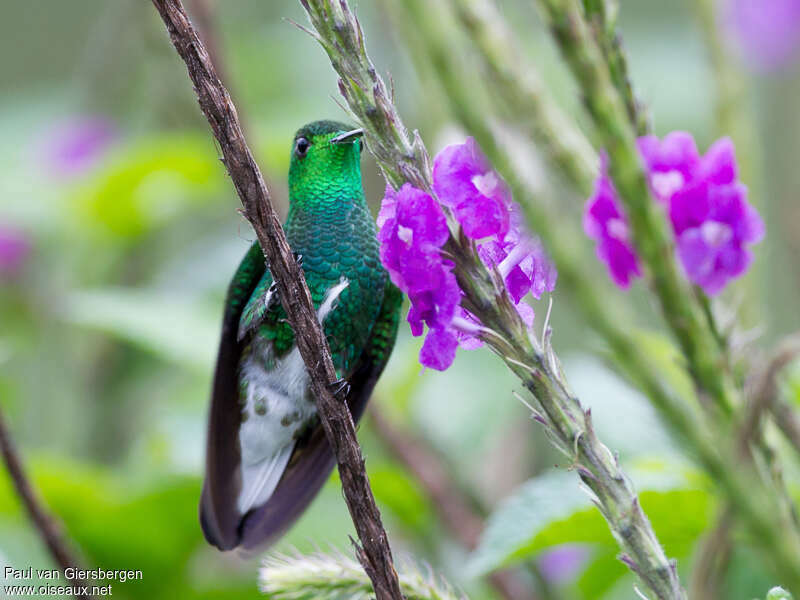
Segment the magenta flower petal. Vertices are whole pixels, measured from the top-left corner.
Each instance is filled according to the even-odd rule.
[[[0,276],[14,277],[20,273],[31,252],[31,244],[29,238],[20,231],[0,225]]]
[[[700,164],[700,156],[693,138],[686,132],[676,131],[667,135],[662,141],[655,136],[645,136],[639,139],[638,144],[640,152],[648,168],[650,185],[656,198],[662,202],[668,203],[674,193],[692,179]]]
[[[94,116],[76,118],[58,125],[48,134],[43,146],[43,163],[47,170],[60,176],[70,176],[82,173],[94,166],[97,162],[108,150],[118,138],[118,132],[112,123],[106,118]]]
[[[765,71],[777,70],[796,58],[800,49],[800,0],[725,0],[724,23],[740,46],[744,57],[754,68]]]
[[[678,239],[677,252],[690,280],[697,284],[709,295],[714,295],[720,292],[729,280],[742,274],[750,263],[751,256],[748,250],[734,243],[731,230],[727,225],[712,221],[708,221],[698,228],[686,230]]]
[[[710,147],[702,160],[701,172],[701,176],[712,184],[719,185],[733,184],[738,176],[738,172],[735,155],[735,149],[732,140],[727,137],[719,139]]]
[[[711,212],[710,195],[710,189],[708,183],[703,180],[689,183],[673,195],[669,208],[669,215],[675,235],[680,235],[684,230],[698,226],[710,217]]]
[[[504,235],[508,228],[509,217],[507,207],[496,199],[480,195],[476,195],[475,197],[463,202],[454,208],[455,215],[460,224],[466,236],[472,239],[480,239],[494,235]]]
[[[393,282],[408,295],[411,305],[407,318],[413,336],[420,336],[427,332],[419,357],[421,365],[443,371],[453,362],[457,346],[472,349],[482,346],[478,319],[459,306],[463,295],[453,271],[454,264],[443,256],[442,249],[450,235],[447,219],[439,204],[428,194],[406,183],[397,191],[387,186],[377,221],[379,227],[380,257]],[[488,267],[499,269],[509,294],[526,324],[532,327],[534,315],[532,308],[520,301],[530,292],[537,298],[555,286],[556,271],[540,242],[527,231],[520,209],[513,201],[507,187],[491,166],[471,137],[465,143],[448,146],[434,158],[433,187],[442,204],[450,208],[464,235],[475,240],[479,257]]]
[[[429,330],[420,352],[419,358],[422,365],[436,370],[442,371],[447,370],[454,360],[458,345],[458,341],[454,332],[447,328],[439,328],[438,327]]]
[[[641,276],[641,272],[637,255],[630,244],[613,238],[608,237],[599,241],[595,252],[601,261],[606,263],[613,282],[619,287],[623,289],[629,288],[633,280]]]
[[[455,207],[479,192],[473,182],[473,178],[483,175],[491,171],[491,166],[472,137],[468,137],[463,144],[454,144],[446,147],[438,153],[434,160],[433,173],[433,184],[435,192],[445,206]]]
[[[613,282],[623,289],[627,289],[633,280],[641,275],[637,257],[630,238],[628,223],[610,178],[607,173],[607,162],[604,158],[600,177],[596,182],[594,195],[588,199],[584,212],[583,224],[585,233],[597,242],[596,256],[605,263]]]
[[[740,184],[726,186],[712,188],[709,195],[709,202],[711,206],[709,213],[709,218],[728,224],[733,230],[734,238],[740,242],[757,243],[764,237],[764,224],[758,212],[747,201],[747,188]]]
[[[464,143],[447,146],[435,157],[433,170],[434,190],[443,204],[452,208],[465,234],[472,239],[479,239],[494,235],[502,238],[507,233],[509,226],[510,194],[504,182],[491,168],[488,159],[484,156],[474,139],[470,137]]]
[[[644,136],[638,140],[638,146],[641,154],[651,171],[658,171],[662,172],[673,171],[680,172],[687,180],[691,177],[700,157],[693,137],[687,132],[677,131],[669,134],[660,141],[655,135]]]
[[[654,135],[639,138],[638,146],[648,172],[650,185],[657,200],[665,207],[676,238],[677,255],[689,280],[703,288],[707,294],[716,294],[732,279],[743,274],[750,262],[750,253],[744,245],[760,242],[764,234],[764,224],[757,212],[747,201],[747,189],[739,182],[734,147],[729,138],[719,139],[701,158],[691,136],[683,132],[673,132],[660,141]],[[621,287],[628,288],[632,279],[640,275],[637,256],[629,238],[628,224],[604,161],[593,195],[588,201],[584,214],[584,231],[597,242],[596,251],[598,258],[607,264],[612,280]]]
[[[535,318],[535,313],[533,308],[528,304],[524,302],[519,302],[516,306],[517,311],[529,330],[533,327]]]
[[[387,183],[384,195],[376,222],[378,229],[382,229],[385,223],[396,218],[397,208],[397,198],[394,189]]]
[[[530,268],[531,289],[531,293],[535,299],[540,299],[545,292],[551,292],[555,289],[558,273],[556,267],[550,259],[541,243],[537,240],[535,248],[529,258],[529,267],[525,260],[521,265],[527,273]]]
[[[543,576],[552,584],[562,584],[573,580],[583,569],[591,556],[591,550],[585,546],[576,544],[563,544],[541,554],[537,561]]]
[[[378,235],[381,260],[388,272],[394,284],[407,293],[413,290],[432,289],[440,280],[441,276],[437,267],[441,262],[439,248],[448,240],[449,232],[445,217],[439,205],[431,196],[406,183],[399,191],[395,192],[388,187],[381,209],[381,228]]]

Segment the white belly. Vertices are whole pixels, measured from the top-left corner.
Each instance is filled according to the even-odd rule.
[[[241,377],[247,382],[246,399],[243,408],[239,437],[241,454],[242,488],[239,498],[239,509],[242,514],[266,501],[274,490],[289,460],[296,439],[316,414],[316,407],[308,390],[308,373],[297,348],[278,361],[274,370],[266,371],[263,366],[263,357],[257,352],[252,353],[242,365]]]
[[[272,359],[270,342],[255,339],[253,349],[240,365],[240,381],[246,384],[239,437],[241,460],[242,487],[238,500],[239,512],[243,515],[252,508],[261,505],[271,496],[291,456],[296,441],[316,415],[316,406],[309,388],[309,376],[299,351],[296,347],[281,359]],[[348,283],[345,279],[329,290],[324,301],[316,313],[320,322],[333,310],[337,298]],[[274,361],[274,367],[268,371],[264,365]]]

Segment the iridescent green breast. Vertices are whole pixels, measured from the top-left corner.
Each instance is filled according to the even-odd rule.
[[[302,265],[315,307],[319,308],[331,288],[346,278],[348,285],[339,296],[333,312],[325,319],[324,328],[329,340],[335,365],[342,375],[349,373],[367,341],[381,305],[388,276],[380,264],[375,225],[363,199],[344,199],[340,196],[329,201],[293,206],[285,227],[288,240],[294,252],[302,255]],[[278,305],[267,317],[258,331],[259,335],[273,342],[273,350],[276,356],[282,356],[294,346],[294,336],[282,308]],[[255,298],[260,298],[265,291],[263,285],[253,293]]]
[[[347,130],[347,125],[328,121],[318,121],[303,128],[296,133],[289,174],[290,211],[284,228],[292,250],[303,257],[302,265],[315,307],[319,308],[325,300],[327,292],[346,278],[347,286],[338,297],[335,309],[325,318],[324,329],[328,336],[335,365],[343,377],[349,374],[367,343],[382,303],[388,276],[380,263],[375,224],[364,199],[360,167],[361,141],[356,139],[342,144],[331,142],[337,134]],[[248,331],[260,322],[257,333],[263,339],[272,341],[272,357],[281,357],[294,346],[294,335],[279,304],[269,302],[270,273],[266,272],[242,314],[242,325]]]

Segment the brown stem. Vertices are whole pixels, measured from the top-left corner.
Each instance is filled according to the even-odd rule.
[[[800,417],[794,409],[782,398],[776,398],[773,402],[771,408],[775,422],[786,438],[793,446],[798,453],[800,453]]]
[[[216,19],[216,6],[214,0],[187,0],[187,5],[195,26],[210,58],[219,79],[227,82],[227,87],[230,93],[230,80],[227,67],[222,57],[215,23]]]
[[[797,417],[789,406],[783,402],[780,406],[780,416],[775,411],[779,398],[777,380],[780,373],[797,355],[800,350],[799,340],[795,334],[782,342],[758,378],[739,427],[736,442],[736,451],[743,460],[752,460],[751,444],[760,444],[768,458],[774,454],[763,438],[762,423],[767,412],[772,411],[780,428],[784,428],[783,419],[791,424],[798,425]],[[718,595],[717,587],[727,565],[732,547],[731,530],[736,515],[731,505],[726,503],[713,530],[708,535],[700,548],[693,574],[691,597],[701,600],[711,600]],[[783,487],[782,473],[777,465],[770,463],[771,474],[777,485]],[[785,508],[789,519],[796,520],[793,504],[787,499]],[[787,438],[792,439],[787,433]]]
[[[734,518],[734,511],[730,506],[726,506],[722,511],[713,530],[704,539],[698,553],[698,557],[693,566],[690,597],[695,600],[715,600],[720,597],[720,581],[725,571],[733,547],[730,532]]]
[[[778,347],[767,366],[761,379],[755,396],[761,399],[761,403],[771,411],[775,423],[798,453],[800,453],[800,418],[794,409],[780,396],[777,383],[781,371],[800,355],[800,332],[796,332],[785,339]]]
[[[469,551],[477,546],[484,523],[483,519],[468,501],[458,491],[459,486],[449,474],[446,467],[435,453],[428,448],[425,441],[407,432],[400,430],[389,421],[375,403],[370,408],[371,421],[382,442],[396,460],[404,465],[415,478],[429,499],[441,521],[459,543]],[[489,581],[502,597],[511,600],[537,600],[536,594],[512,572],[505,570],[490,574]]]
[[[373,404],[369,410],[372,423],[381,441],[396,460],[404,465],[414,476],[429,498],[442,521],[462,546],[471,549],[477,545],[483,526],[483,520],[468,502],[456,491],[458,487],[438,456],[428,449],[425,442],[408,432],[401,431],[386,418],[377,406]]]
[[[244,215],[253,226],[276,284],[281,302],[296,336],[297,346],[308,370],[321,422],[336,457],[346,501],[362,546],[355,546],[356,555],[370,578],[378,599],[403,600],[387,537],[367,478],[362,454],[356,438],[354,424],[345,403],[337,400],[331,392],[331,386],[338,380],[328,344],[314,310],[310,294],[301,270],[291,252],[260,171],[245,141],[235,108],[229,94],[217,76],[206,49],[191,24],[180,0],[152,0],[167,28],[173,45],[185,63],[200,104],[223,154],[223,161],[241,200]]]
[[[39,534],[55,562],[66,575],[68,568],[77,568],[78,564],[69,549],[60,526],[53,516],[49,514],[26,474],[15,445],[5,422],[1,406],[0,408],[0,452],[8,470],[15,489]],[[91,598],[87,592],[78,591],[73,595],[82,600],[87,600]],[[67,578],[78,588],[84,587],[84,582],[76,578]]]

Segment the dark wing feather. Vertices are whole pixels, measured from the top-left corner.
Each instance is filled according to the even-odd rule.
[[[335,464],[334,457],[321,425],[317,423],[306,443],[298,443],[288,466],[272,495],[266,503],[250,512],[243,521],[241,531],[241,544],[246,549],[252,549],[272,543],[284,533],[306,509],[327,479]],[[398,289],[387,281],[382,307],[367,344],[352,375],[347,379],[351,386],[347,401],[355,423],[359,422],[373,389],[388,360],[396,339],[402,295]]]
[[[243,309],[266,270],[264,258],[259,243],[254,242],[240,264],[229,287],[213,384],[207,436],[205,479],[200,504],[200,522],[207,541],[222,550],[230,550],[239,544],[239,516],[236,510],[236,500],[240,484],[239,477],[240,452],[238,438],[241,414],[239,403],[238,369],[243,344],[238,338],[239,321]]]

